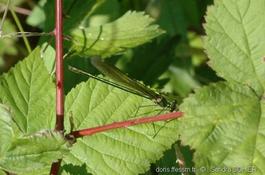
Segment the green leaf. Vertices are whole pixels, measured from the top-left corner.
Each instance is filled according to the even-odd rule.
[[[265,148],[264,150],[265,141],[264,137],[265,133],[265,117],[264,113],[265,107],[264,99],[260,100],[256,95],[252,88],[240,84],[220,82],[198,90],[188,98],[184,100],[184,103],[180,106],[180,110],[184,112],[185,116],[179,120],[179,130],[181,134],[181,139],[185,144],[189,144],[195,150],[194,161],[197,168],[206,167],[209,171],[211,168],[218,167],[222,168],[225,167],[234,168],[239,167],[243,169],[253,166],[255,169],[254,175],[261,175],[265,173]],[[203,175],[212,174],[209,172],[196,172]],[[243,174],[247,174],[244,170]]]
[[[205,47],[210,58],[210,64],[213,69],[217,71],[218,75],[229,81],[235,81],[240,83],[247,84],[253,88],[259,95],[263,94],[265,85],[265,66],[264,62],[265,48],[265,20],[264,22],[265,11],[264,0],[257,0],[253,1],[247,0],[216,0],[215,5],[209,8],[207,14],[205,27],[207,35],[205,39]]]
[[[157,83],[157,79],[158,79],[160,75],[167,71],[169,66],[175,58],[172,57],[172,50],[175,46],[179,44],[179,36],[174,38],[167,38],[159,39],[154,42],[145,44],[142,46],[132,49],[131,49],[121,56],[120,56],[117,64],[116,65],[122,70],[130,75],[130,77],[143,81],[146,84],[152,86]],[[171,44],[168,43],[173,43]]]
[[[168,149],[177,139],[176,129],[175,126],[177,121],[168,122],[161,130],[155,138],[153,138],[155,133],[152,124],[139,125],[121,129],[118,129],[78,139],[71,150],[71,154],[64,159],[65,163],[64,167],[75,166],[79,167],[80,171],[83,171],[94,174],[126,174],[126,175],[143,173],[148,170],[150,163],[155,161],[162,157],[164,151]],[[66,100],[66,127],[69,132],[69,117],[73,117],[74,130],[94,127],[115,122],[122,121],[141,116],[153,116],[162,112],[160,107],[156,105],[151,101],[141,97],[123,91],[95,80],[91,80],[80,84],[67,95]],[[156,130],[164,126],[165,122],[157,122],[155,125]]]
[[[167,92],[178,92],[176,93],[185,98],[194,88],[198,88],[200,86],[199,82],[195,80],[195,79],[191,74],[188,69],[191,67],[185,68],[179,66],[179,62],[178,62],[171,65],[168,70],[163,76],[163,78],[166,77],[170,80],[169,81],[165,86],[163,90]]]
[[[64,138],[63,135],[58,132],[46,130],[44,131],[38,132],[31,135],[20,138],[18,138],[13,142],[11,147],[5,155],[0,157],[0,167],[10,172],[15,173],[21,173],[39,171],[45,169],[50,168],[52,162],[58,161],[56,159],[61,159],[68,152],[67,143]]]
[[[44,65],[43,61],[40,57],[40,50],[41,49],[37,48],[24,60],[20,62],[6,74],[0,77],[0,98],[4,104],[6,104],[11,107],[11,110],[13,114],[13,118],[18,127],[22,133],[27,134],[38,131],[41,129],[48,129],[54,127],[55,106],[54,101],[55,92],[55,88],[45,66]]]
[[[38,2],[38,6],[37,4],[33,9],[31,13],[27,18],[26,21],[28,25],[29,23],[29,25],[37,27],[37,26],[41,28],[44,28],[45,18],[46,20],[45,12],[43,8],[43,7],[47,2],[47,0],[41,0]]]
[[[163,31],[157,27],[158,25],[151,24],[154,20],[142,12],[132,12],[130,11],[112,23],[108,23],[101,26],[85,28],[81,28],[73,30],[71,34],[73,38],[72,40],[73,42],[72,49],[78,53],[78,54],[86,56],[97,55],[104,57],[106,57],[123,52],[127,49],[135,47],[147,42],[163,33]]]
[[[185,144],[189,144],[195,150],[194,161],[197,168],[206,167],[207,172],[200,171],[195,173],[206,175],[217,170],[212,168],[228,168],[225,174],[236,174],[229,172],[229,167],[234,171],[239,172],[234,168],[241,168],[240,174],[250,174],[261,175],[265,173],[265,151],[264,149],[265,141],[264,137],[265,133],[265,117],[264,113],[265,105],[264,101],[265,71],[264,62],[263,58],[265,54],[265,33],[263,29],[265,24],[263,19],[265,15],[264,0],[251,1],[247,0],[242,0],[238,1],[234,0],[216,0],[214,6],[210,7],[207,14],[205,27],[207,35],[205,38],[205,48],[210,57],[210,64],[217,73],[229,82],[220,82],[200,89],[184,101],[180,108],[186,115],[178,122],[182,140]],[[220,169],[216,174],[223,174]]]
[[[118,0],[97,0],[97,2],[93,8],[93,9],[84,19],[81,24],[82,27],[97,26],[107,23],[114,20],[118,17],[119,17],[119,4]]]
[[[12,121],[11,114],[8,108],[5,106],[1,104],[0,105],[0,139],[0,154],[1,156],[4,155],[11,145],[11,144],[13,137]]]
[[[199,23],[200,19],[198,15],[198,9],[197,2],[193,0],[172,0],[168,1],[151,1],[148,7],[147,6],[147,11],[152,17],[156,18],[158,23],[161,27],[163,29],[167,31],[167,33],[173,36],[177,34],[181,34],[185,37],[188,27],[191,26],[197,28],[200,26]]]
[[[49,43],[45,42],[46,43],[43,43],[41,47],[42,51],[42,55],[41,56],[47,69],[50,74],[54,74],[55,72],[55,59],[56,55],[55,50]]]
[[[6,173],[0,169],[0,175],[6,175]]]

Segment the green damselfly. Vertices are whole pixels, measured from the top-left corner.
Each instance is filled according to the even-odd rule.
[[[123,90],[137,95],[151,100],[158,105],[164,108],[168,108],[171,113],[177,109],[177,100],[169,97],[163,93],[157,92],[138,81],[129,77],[123,72],[119,69],[114,66],[107,63],[103,61],[100,57],[96,56],[91,58],[91,62],[93,66],[99,70],[102,73],[107,76],[114,81],[110,81],[106,79],[96,76],[93,75],[87,72],[77,68],[70,66],[69,65],[69,70],[76,73],[83,74],[95,79]]]

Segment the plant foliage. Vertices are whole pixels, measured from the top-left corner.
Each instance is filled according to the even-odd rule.
[[[250,1],[246,0],[236,1],[221,0],[215,2],[215,5],[209,8],[206,18],[207,22],[205,26],[207,35],[205,38],[205,48],[210,57],[210,66],[221,76],[226,80],[203,88],[196,91],[196,93],[185,100],[180,109],[185,112],[185,116],[181,122],[181,137],[185,144],[191,145],[196,151],[194,157],[196,167],[207,167],[208,172],[198,172],[198,174],[211,174],[210,171],[213,167],[242,168],[242,174],[252,173],[258,175],[264,174],[265,155],[264,148],[265,143],[264,136],[265,132],[264,127],[264,98],[265,66],[263,58],[265,54],[264,44],[265,40],[263,27],[265,24],[263,20],[264,15],[264,0]]]
[[[204,27],[206,34],[203,39],[203,46],[200,37],[204,32],[200,24],[207,4],[211,1],[196,1],[186,0],[156,1],[102,0],[80,1],[70,0],[64,2],[64,34],[66,39],[64,51],[68,54],[65,58],[65,133],[53,131],[55,123],[54,42],[47,37],[41,37],[37,47],[29,55],[0,77],[0,175],[10,172],[20,175],[49,174],[50,165],[58,159],[62,159],[60,173],[69,175],[102,174],[125,175],[162,173],[179,174],[175,172],[164,172],[168,169],[158,169],[165,167],[188,168],[195,167],[197,174],[248,174],[261,175],[265,174],[265,125],[264,110],[265,66],[264,62],[265,48],[265,0],[217,0],[207,10]],[[179,95],[184,100],[178,109],[185,113],[181,119],[168,122],[130,126],[77,139],[75,143],[70,142],[64,136],[70,132],[100,126],[130,119],[156,115],[168,112],[152,101],[95,80],[72,74],[66,69],[69,64],[95,73],[99,73],[90,65],[90,57],[96,55],[103,57],[108,63],[116,65],[131,76],[142,81],[152,87],[162,87],[164,91]],[[27,23],[45,32],[52,32],[54,25],[54,1],[41,0],[27,19]],[[19,54],[14,47],[14,39],[0,41],[5,48],[0,50],[0,57]],[[5,30],[16,31],[9,21],[4,26]],[[11,4],[13,9],[24,0],[20,0]],[[209,67],[205,64],[209,57]]]

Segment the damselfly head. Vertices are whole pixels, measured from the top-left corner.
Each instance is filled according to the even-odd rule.
[[[173,100],[169,105],[168,107],[170,110],[170,112],[176,111],[177,109],[177,100]]]

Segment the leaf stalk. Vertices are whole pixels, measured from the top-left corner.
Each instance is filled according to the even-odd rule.
[[[73,136],[74,138],[78,138],[86,136],[90,136],[101,132],[105,132],[111,130],[119,128],[126,128],[132,126],[141,124],[152,123],[160,121],[165,121],[179,118],[183,116],[183,112],[177,111],[179,112],[174,112],[150,117],[146,117],[129,120],[120,122],[116,122],[109,124],[101,126],[86,129],[74,131],[73,132],[69,134],[69,136]]]

